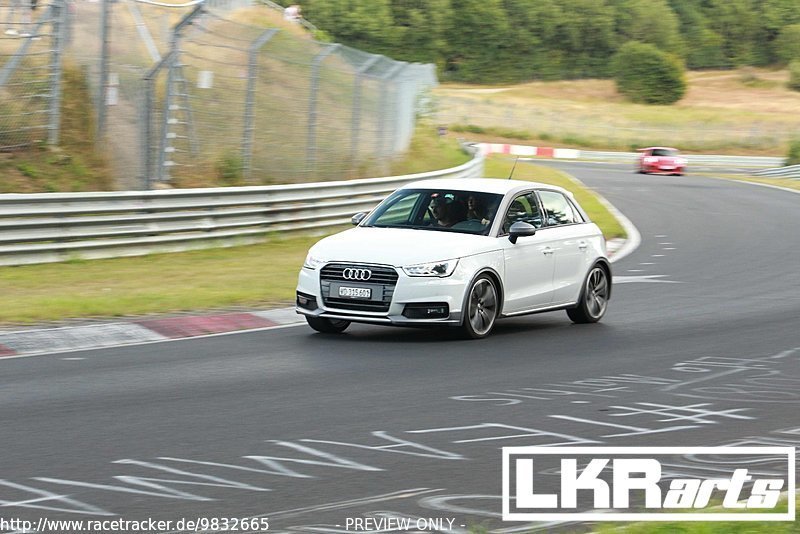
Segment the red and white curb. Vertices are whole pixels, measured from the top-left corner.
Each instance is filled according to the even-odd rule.
[[[37,354],[67,352],[189,338],[249,330],[274,328],[303,322],[302,317],[295,313],[294,308],[286,308],[263,311],[148,318],[108,323],[48,328],[32,328],[0,333],[0,358]]]
[[[494,143],[478,143],[477,145],[483,155],[498,154],[503,154],[530,157],[536,157],[560,159],[580,159],[580,150],[563,148],[543,147]]]

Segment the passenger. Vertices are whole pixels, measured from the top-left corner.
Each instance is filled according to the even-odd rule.
[[[486,218],[486,211],[481,201],[474,195],[470,195],[467,199],[467,209],[466,220],[479,220],[483,226],[489,224],[490,220]]]

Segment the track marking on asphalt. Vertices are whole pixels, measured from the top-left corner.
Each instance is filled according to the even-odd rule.
[[[668,275],[629,275],[631,276],[622,275],[620,276],[614,276],[614,284],[635,283],[683,283],[683,282],[671,280],[665,280],[661,279]]]
[[[661,254],[655,254],[651,255],[651,257],[665,257],[665,255]]]
[[[79,357],[72,357],[70,358],[60,358],[64,361],[79,361],[84,360],[87,358]]]
[[[336,502],[306,507],[272,512],[264,515],[271,517],[288,517],[309,512],[325,511],[350,507],[362,504],[368,504],[387,501],[388,500],[403,499],[443,491],[443,488],[436,489],[422,488],[414,488],[395,492],[363,498]]]
[[[652,262],[642,262],[638,265],[650,266],[648,265],[656,265],[656,263]]]

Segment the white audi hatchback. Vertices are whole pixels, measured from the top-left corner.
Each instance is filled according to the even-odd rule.
[[[533,182],[495,179],[435,179],[415,182],[398,189],[370,212],[353,215],[354,228],[322,239],[311,248],[299,275],[296,298],[296,311],[305,316],[312,329],[326,333],[341,333],[353,322],[406,326],[441,325],[460,327],[469,338],[482,338],[490,334],[498,318],[563,309],[575,323],[598,322],[606,311],[611,292],[612,277],[603,235],[566,189]]]

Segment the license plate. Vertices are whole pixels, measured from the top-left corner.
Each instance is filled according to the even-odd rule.
[[[338,291],[339,297],[371,299],[371,288],[363,288],[343,287],[339,287]]]
[[[676,167],[672,166],[661,166],[661,169],[664,170],[672,170]]]

